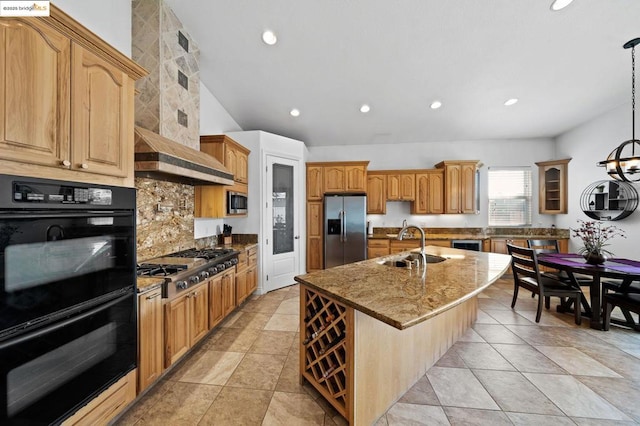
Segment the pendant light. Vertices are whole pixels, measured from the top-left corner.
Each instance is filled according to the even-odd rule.
[[[640,44],[640,37],[629,41],[622,46],[626,49],[631,48],[632,58],[632,138],[622,143],[613,151],[609,155],[606,160],[597,163],[598,166],[605,167],[610,177],[619,181],[632,182],[640,181],[640,140],[635,139],[635,46]]]

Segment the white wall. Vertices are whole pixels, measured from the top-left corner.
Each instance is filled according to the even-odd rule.
[[[211,135],[222,134],[233,131],[242,131],[242,129],[204,84],[201,80],[200,83],[200,135]]]
[[[574,228],[578,225],[577,220],[592,220],[580,210],[580,196],[585,187],[595,181],[609,179],[604,168],[596,167],[596,163],[607,158],[610,152],[625,141],[631,139],[631,104],[626,104],[581,125],[576,128],[561,135],[557,139],[557,152],[558,158],[572,157],[568,170],[569,198],[569,211],[567,215],[558,215],[557,225],[562,228]],[[616,226],[625,231],[627,239],[616,238],[608,249],[617,256],[638,259],[637,238],[640,233],[640,212],[636,211],[626,218],[619,221],[605,222]],[[570,249],[574,251],[581,247],[580,240],[572,237]],[[639,184],[634,184],[636,190],[640,190]]]
[[[121,52],[131,58],[131,0],[54,0],[54,4]]]
[[[453,141],[426,143],[396,144],[381,144],[353,146],[326,146],[309,148],[309,161],[345,161],[370,160],[368,170],[416,169],[433,168],[435,164],[443,160],[470,159],[479,160],[484,164],[480,170],[480,213],[476,215],[463,214],[457,215],[410,215],[410,202],[387,202],[387,215],[368,215],[368,219],[374,227],[400,227],[405,218],[411,223],[424,227],[488,227],[488,215],[487,176],[489,167],[506,166],[531,166],[533,181],[533,194],[538,194],[538,169],[534,162],[555,159],[555,142],[549,138],[538,139],[516,140]],[[533,206],[532,227],[549,227],[555,223],[555,215],[538,215],[538,198],[534,195]]]

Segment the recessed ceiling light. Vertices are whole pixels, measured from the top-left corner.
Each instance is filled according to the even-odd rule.
[[[430,106],[431,109],[437,109],[441,107],[442,105],[442,103],[441,102],[436,100],[437,101],[433,101]]]
[[[568,6],[573,0],[554,0],[551,5],[551,10],[556,11],[558,11]]]
[[[371,109],[369,105],[365,104],[364,104],[360,107],[360,111],[363,113],[368,113],[370,110]]]
[[[517,98],[511,98],[504,102],[505,107],[506,106],[510,106],[515,104],[519,101],[518,100]]]
[[[269,30],[263,32],[262,37],[263,42],[267,44],[268,45],[272,45],[276,44],[277,40],[275,33]]]
[[[290,115],[294,117],[298,117],[300,115],[300,111],[297,109],[295,108],[290,111]]]

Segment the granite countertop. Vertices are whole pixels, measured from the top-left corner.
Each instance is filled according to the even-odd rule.
[[[549,228],[425,228],[425,239],[430,240],[467,240],[490,239],[562,239],[571,237],[569,229]],[[367,236],[368,239],[395,239],[397,234],[402,228],[374,228],[373,233]],[[413,238],[409,237],[403,239],[420,239],[419,231],[414,231]]]
[[[149,291],[161,286],[164,282],[164,277],[137,277],[136,284],[137,282],[137,293],[141,293]]]
[[[319,291],[351,307],[399,329],[405,329],[428,319],[478,294],[500,277],[508,268],[510,260],[509,255],[476,252],[428,245],[425,250],[428,254],[448,257],[444,262],[428,264],[426,276],[424,280],[418,271],[382,265],[379,261],[400,255],[396,254],[340,266],[295,277],[296,281]],[[403,252],[405,256],[411,252]]]

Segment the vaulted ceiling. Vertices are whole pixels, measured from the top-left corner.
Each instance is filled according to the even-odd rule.
[[[201,80],[244,130],[262,130],[304,141],[308,146],[543,137],[554,137],[617,106],[631,102],[631,51],[621,47],[627,41],[640,36],[640,0],[577,0],[561,11],[551,12],[549,0],[166,0],[201,49]],[[260,37],[266,29],[274,31],[279,41],[270,47]],[[520,100],[514,105],[506,107],[504,102],[512,97]],[[440,109],[429,108],[436,99],[443,103]],[[362,103],[371,106],[368,113],[359,112]],[[289,114],[293,107],[301,112],[297,118]]]

